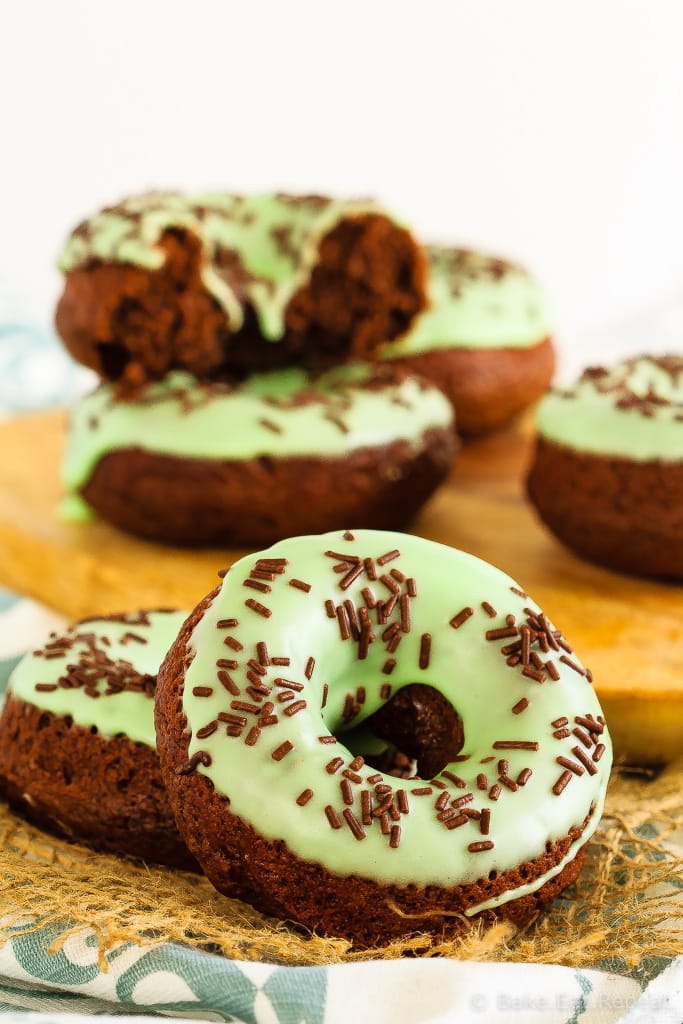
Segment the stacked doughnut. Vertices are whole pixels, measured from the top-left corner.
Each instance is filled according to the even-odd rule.
[[[611,739],[587,670],[562,633],[513,579],[476,557],[417,537],[366,529],[289,539],[238,560],[191,613],[145,612],[83,622],[27,655],[14,672],[0,724],[0,793],[38,824],[91,845],[185,868],[199,864],[216,888],[284,921],[369,947],[412,933],[453,934],[475,919],[484,926],[502,918],[524,926],[577,876],[602,812],[611,760]]]
[[[344,520],[387,529],[404,525],[448,472],[455,448],[452,409],[438,389],[398,366],[365,361],[406,331],[426,302],[424,256],[410,234],[375,203],[280,195],[238,196],[224,194],[196,196],[157,193],[128,199],[80,224],[68,240],[59,262],[67,280],[57,311],[57,326],[71,354],[102,376],[102,386],[75,409],[68,437],[66,479],[73,514],[96,513],[134,534],[179,544],[265,543],[295,533],[328,529]]]

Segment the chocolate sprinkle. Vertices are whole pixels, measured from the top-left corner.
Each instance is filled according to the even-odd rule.
[[[265,642],[258,642],[256,647],[258,662],[263,668],[269,666],[270,662],[267,646]]]
[[[604,725],[598,721],[589,716],[575,716],[574,721],[579,725],[584,727],[590,732],[594,732],[600,734],[604,731]]]
[[[298,692],[303,691],[304,687],[303,684],[280,677],[279,677],[274,680],[274,685],[277,687],[281,687]]]
[[[518,636],[518,629],[514,626],[507,626],[488,630],[485,634],[486,641],[494,641],[500,639],[504,639],[510,637]]]
[[[363,562],[366,573],[368,580],[373,581],[377,580],[377,575],[375,565],[373,559],[368,557],[369,558],[365,558]]]
[[[238,668],[238,661],[231,659],[220,658],[216,660],[216,665],[218,668],[222,668],[234,670]]]
[[[299,806],[303,806],[308,803],[314,794],[312,789],[307,788],[298,796],[296,802]]]
[[[535,741],[497,741],[493,743],[493,749],[502,750],[512,749],[538,751],[540,745]]]
[[[243,586],[257,590],[264,593],[270,593],[272,588],[268,584],[258,580],[252,579],[245,579],[243,582]]]
[[[224,638],[223,643],[228,646],[233,650],[237,652],[243,650],[243,646],[240,641],[235,638],[230,636]]]
[[[352,567],[340,581],[339,585],[341,590],[345,590],[349,588],[354,581],[362,574],[363,570],[362,564],[356,564],[353,568]]]
[[[512,713],[516,715],[520,714],[522,712],[529,706],[529,701],[527,697],[522,697],[512,708]]]
[[[596,775],[598,770],[594,763],[591,759],[581,747],[578,745],[572,748],[572,752],[577,759],[586,768],[590,775]]]
[[[290,717],[294,715],[300,711],[306,708],[307,705],[305,700],[298,700],[293,703],[288,705],[284,710],[284,714]]]
[[[197,751],[179,768],[175,769],[175,774],[182,775],[188,775],[195,771],[199,764],[205,767],[209,767],[212,762],[210,754],[206,751]]]
[[[255,600],[251,598],[244,602],[246,606],[265,618],[269,618],[272,614],[271,610]]]
[[[196,735],[198,739],[203,739],[208,737],[217,731],[218,727],[218,723],[214,720],[198,730],[197,729]]]
[[[428,668],[430,663],[431,649],[431,642],[432,638],[430,633],[423,633],[421,636],[419,658],[419,668],[424,669]]]
[[[359,841],[366,838],[366,834],[357,818],[349,808],[345,808],[343,812],[343,816],[355,839]]]
[[[449,624],[452,628],[457,629],[461,627],[474,613],[473,608],[467,606],[462,609],[450,620]]]
[[[347,805],[351,806],[354,802],[354,797],[350,781],[346,778],[343,778],[340,782],[340,786],[343,802]]]
[[[553,785],[552,788],[552,792],[556,795],[560,795],[572,778],[572,773],[566,769]]]
[[[290,740],[286,740],[272,752],[271,756],[273,760],[278,761],[282,760],[294,747],[294,745]]]
[[[339,605],[336,609],[336,615],[338,620],[341,638],[343,641],[347,640],[351,637],[351,633],[346,609],[343,605]]]
[[[381,566],[383,566],[389,562],[399,557],[400,557],[400,551],[397,549],[392,549],[392,550],[379,557],[376,562]]]
[[[335,810],[330,804],[325,807],[325,814],[330,825],[334,829],[340,829],[342,826],[341,822]]]
[[[298,579],[292,579],[289,581],[289,585],[297,589],[299,589],[307,593],[309,593],[312,589],[311,585],[305,582]]]
[[[465,788],[466,784],[465,780],[453,772],[448,769],[443,769],[440,774],[445,778],[452,782],[457,788]]]

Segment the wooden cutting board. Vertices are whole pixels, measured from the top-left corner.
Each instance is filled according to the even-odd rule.
[[[634,762],[670,761],[683,750],[683,591],[680,587],[632,579],[593,566],[571,555],[542,527],[523,498],[523,476],[530,457],[531,431],[527,424],[509,431],[470,444],[461,452],[449,480],[428,503],[413,526],[414,533],[467,550],[495,564],[516,578],[562,629],[590,668],[613,734],[617,753]],[[65,421],[64,412],[27,416],[0,425],[0,583],[43,601],[72,618],[142,607],[191,607],[217,582],[216,570],[230,564],[244,552],[232,550],[187,551],[164,547],[129,537],[103,523],[65,524],[56,513],[62,495],[59,476]]]

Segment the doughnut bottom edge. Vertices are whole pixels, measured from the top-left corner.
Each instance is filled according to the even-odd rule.
[[[144,744],[133,742],[125,736],[104,737],[74,724],[69,720],[9,695],[3,709],[0,751],[0,795],[16,810],[39,827],[75,842],[81,842],[107,852],[121,853],[147,861],[187,870],[197,871],[197,865],[179,837],[162,785],[156,753]]]
[[[540,437],[527,483],[528,494],[542,520],[556,537],[579,555],[599,565],[625,573],[672,580],[683,579],[683,463],[645,462],[581,452]]]
[[[425,432],[418,448],[403,440],[381,447],[358,449],[341,458],[300,457],[284,458],[263,457],[240,461],[216,461],[168,456],[136,449],[119,450],[103,456],[81,494],[102,517],[128,532],[155,540],[192,546],[216,544],[248,545],[266,544],[294,534],[323,532],[343,522],[354,522],[387,530],[405,526],[448,473],[457,444],[451,429],[432,429]]]

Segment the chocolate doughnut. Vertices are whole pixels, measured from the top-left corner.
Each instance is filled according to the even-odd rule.
[[[296,533],[328,529],[349,518],[370,526],[403,527],[449,471],[455,447],[451,408],[442,394],[433,386],[384,366],[354,364],[315,377],[298,368],[251,376],[241,383],[201,383],[178,371],[127,400],[117,400],[110,384],[101,387],[74,407],[67,441],[65,479],[73,500],[66,511],[76,515],[93,510],[124,530],[153,539],[186,545],[266,543]]]
[[[520,266],[465,249],[431,246],[427,247],[429,308],[419,316],[406,335],[382,350],[382,358],[396,361],[442,388],[455,407],[460,433],[466,436],[476,435],[501,427],[542,395],[550,382],[555,367],[547,299],[539,286]]]
[[[172,193],[154,193],[126,199],[81,223],[69,238],[58,262],[66,275],[65,289],[57,308],[56,327],[73,356],[127,393],[173,369],[184,369],[201,378],[236,368],[252,371],[306,361],[320,365],[367,357],[378,345],[403,333],[425,304],[423,255],[409,233],[374,202],[336,200],[314,196],[213,194],[188,196]]]
[[[50,831],[100,849],[195,871],[198,867],[177,833],[161,778],[156,749],[153,716],[153,698],[158,666],[183,622],[185,612],[138,612],[85,621],[58,635],[53,634],[45,646],[27,654],[13,672],[0,722],[0,793],[27,818]]]
[[[528,478],[528,494],[543,521],[560,540],[580,555],[600,565],[623,572],[667,579],[683,579],[683,355],[664,355],[628,359],[611,368],[589,367],[572,388],[554,390],[540,405],[537,418],[538,444]]]
[[[561,633],[510,577],[469,554],[409,535],[357,530],[289,539],[234,564],[219,587],[195,608],[160,669],[155,709],[160,761],[179,829],[214,886],[271,914],[320,932],[347,937],[358,946],[372,946],[412,932],[453,933],[471,918],[490,924],[499,916],[523,925],[578,875],[586,843],[600,819],[611,760],[611,743],[588,672]],[[388,762],[396,766],[415,760],[419,777],[397,777],[375,766]]]

